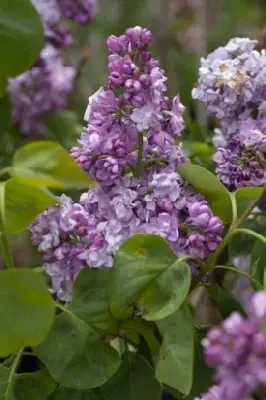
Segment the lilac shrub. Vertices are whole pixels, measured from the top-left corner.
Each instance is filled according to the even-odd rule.
[[[248,317],[244,318],[241,314],[234,312],[230,317],[223,321],[221,327],[211,329],[203,343],[205,350],[205,357],[208,365],[216,370],[215,378],[216,382],[216,386],[212,387],[208,393],[202,397],[202,400],[245,400],[250,395],[262,386],[266,386],[266,334],[265,330],[266,314],[266,292],[259,291],[254,294],[250,303],[250,309]]]
[[[76,71],[74,67],[65,65],[62,49],[73,45],[73,38],[70,29],[61,23],[65,18],[74,19],[79,23],[87,23],[96,17],[96,2],[91,0],[80,9],[80,12],[83,16],[77,18],[66,10],[74,10],[78,7],[75,1],[64,2],[59,0],[31,0],[39,13],[44,27],[44,43],[40,54],[34,65],[29,70],[17,77],[9,80],[8,89],[13,108],[12,113],[13,124],[24,134],[45,134],[46,128],[43,118],[53,112],[67,108],[69,95],[73,90]]]
[[[65,197],[61,198],[60,205],[49,210],[36,219],[31,228],[32,240],[44,257],[46,271],[52,277],[53,289],[59,298],[65,301],[70,301],[72,284],[78,272],[85,267],[96,268],[113,266],[113,256],[123,242],[132,235],[138,233],[157,234],[166,239],[177,255],[188,255],[203,260],[216,249],[222,239],[223,225],[220,219],[214,215],[203,195],[196,192],[186,184],[180,175],[176,172],[179,165],[188,162],[183,152],[182,145],[175,144],[175,139],[182,131],[184,124],[182,116],[184,109],[177,95],[172,101],[166,96],[166,77],[157,60],[153,59],[149,49],[151,41],[151,31],[140,27],[129,28],[121,37],[110,36],[107,41],[107,46],[110,53],[108,61],[109,74],[107,87],[101,88],[91,97],[85,115],[86,125],[77,146],[72,149],[71,154],[80,165],[100,186],[96,189],[91,189],[82,195],[78,203],[72,203],[71,199]],[[190,264],[195,275],[199,266],[196,260]]]
[[[266,163],[265,154],[265,139],[264,132],[266,128],[266,54],[265,50],[258,51],[255,49],[256,41],[243,38],[235,38],[230,40],[226,46],[218,48],[205,59],[201,60],[198,82],[192,93],[193,98],[203,101],[206,105],[209,115],[216,117],[220,124],[213,139],[213,143],[217,149],[214,159],[217,165],[217,174],[220,180],[231,190],[247,186],[265,186],[265,168]]]

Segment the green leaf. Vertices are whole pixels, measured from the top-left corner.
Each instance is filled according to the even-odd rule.
[[[246,187],[238,189],[235,193],[235,196],[237,200],[243,199],[243,198],[247,199],[254,200],[260,196],[263,193],[264,189],[263,187]]]
[[[70,305],[69,310],[79,318],[91,326],[95,330],[101,334],[109,332],[110,333],[117,329],[119,321],[112,316],[109,306],[107,294],[107,288],[108,278],[110,271],[108,268],[98,269],[92,269],[84,268],[79,274],[74,283],[72,301]]]
[[[76,142],[82,131],[83,127],[78,122],[76,113],[70,110],[59,110],[52,113],[47,116],[44,121],[46,125],[49,130],[50,135],[60,142],[64,147],[69,148],[75,145]]]
[[[15,376],[14,395],[14,400],[47,400],[51,393],[53,393],[56,388],[57,384],[51,377],[46,369],[47,368],[43,368],[36,372],[31,373],[17,374]]]
[[[200,165],[207,167],[211,165],[212,163],[212,158],[214,151],[213,147],[212,147],[206,143],[188,140],[183,140],[182,143],[185,155],[192,161],[192,163]]]
[[[52,327],[44,340],[34,351],[47,368],[53,378],[64,387],[80,390],[87,390],[95,388],[105,383],[116,371],[120,364],[120,354],[115,350],[93,329],[89,325],[68,309],[66,309],[56,318]],[[88,309],[92,304],[88,303]]]
[[[13,175],[18,177],[20,181],[27,184],[60,188],[86,188],[93,183],[92,182],[83,169],[81,169],[71,156],[62,146],[55,142],[45,141],[40,141],[27,144],[18,150],[15,154],[11,171]]]
[[[250,281],[251,284],[255,290],[263,290],[263,287],[261,283],[253,276],[243,271],[238,268],[226,266],[215,266],[214,268],[215,270],[220,269],[233,273],[240,276],[243,276]],[[252,265],[252,268],[256,268],[257,261],[253,267]]]
[[[245,187],[237,190],[234,194],[237,203],[238,215],[239,215],[243,214],[251,202],[258,198],[263,192],[264,188],[260,187]]]
[[[233,259],[241,255],[250,255],[252,252],[252,250],[256,241],[256,238],[249,235],[241,235],[237,234],[239,235],[232,236],[229,243],[228,247],[229,259]],[[254,223],[252,220],[248,219],[241,224],[241,226],[246,227],[250,229],[254,229],[258,232],[259,232],[261,228],[257,225],[254,227]]]
[[[60,386],[55,392],[49,399],[50,400],[105,400],[104,398],[98,390],[89,390],[91,391],[83,390],[76,390],[67,388]]]
[[[210,284],[209,283],[204,285],[204,286],[212,300],[217,304],[218,308],[223,319],[225,319],[229,317],[231,313],[236,311],[242,314],[243,315],[245,315],[245,312],[241,306],[230,292],[228,291],[223,290],[221,287],[214,283]]]
[[[182,143],[184,150],[185,154],[187,157],[191,157],[195,156],[195,155],[204,157],[205,156],[211,156],[213,153],[213,148],[209,146],[209,145],[205,143],[192,141],[187,140],[183,140]]]
[[[120,367],[116,374],[101,388],[105,400],[145,400],[149,399],[156,400],[161,400],[161,387],[159,383],[156,379],[152,368],[146,360],[137,354],[127,351],[124,356]]]
[[[251,260],[252,264],[251,271],[251,276],[255,279],[262,285],[264,285],[264,278],[266,270],[266,247],[265,243],[264,243],[259,240],[257,240],[254,245],[253,249],[252,250]]]
[[[0,400],[47,400],[50,395],[55,389],[57,384],[50,376],[45,368],[43,368],[37,372],[29,373],[17,374],[10,368],[6,368],[0,364]]]
[[[26,229],[35,218],[46,209],[58,202],[57,198],[46,190],[42,188],[29,186],[20,182],[15,178],[12,178],[1,184],[4,191],[4,195],[0,200],[0,211],[2,215],[2,221],[4,221],[7,234],[12,234]]]
[[[223,222],[227,223],[231,222],[232,218],[232,206],[230,194],[224,185],[209,171],[206,168],[188,163],[179,166],[178,171],[183,178],[187,180],[189,184],[195,188],[196,190],[204,195],[208,201],[211,208],[214,214],[222,219]]]
[[[0,131],[1,139],[6,132],[9,126],[11,118],[11,106],[9,98],[7,94],[4,94],[6,95],[2,98],[0,98]]]
[[[43,42],[43,27],[39,15],[30,1],[20,0],[1,0],[0,25],[0,53],[6,56],[2,57],[0,68],[0,77],[1,79],[18,75],[29,68],[34,62],[38,56]]]
[[[156,366],[156,376],[159,381],[187,395],[190,391],[192,386],[193,376],[194,341],[193,324],[191,315],[187,304],[184,304],[176,313],[171,315],[163,320],[157,322],[157,325],[163,337],[163,341],[160,352],[159,359]]]
[[[43,278],[29,269],[20,268],[6,271],[0,271],[0,317],[1,323],[4,328],[0,330],[0,356],[4,357],[26,346],[36,346],[42,341],[48,332],[52,324],[54,317],[55,309],[53,301],[49,293]]]
[[[154,325],[150,321],[146,321],[140,318],[132,319],[123,321],[120,327],[120,331],[123,331],[125,338],[129,340],[129,342],[133,343],[137,345],[140,343],[140,336],[144,338],[149,347],[150,351],[153,356],[158,356],[160,345],[156,337],[154,330]]]
[[[111,276],[109,284],[109,299],[111,310],[114,316],[121,319],[129,318],[134,312],[141,315],[145,320],[157,320],[162,319],[176,311],[183,302],[187,296],[190,284],[190,269],[186,263],[177,257],[165,240],[158,236],[154,235],[135,235],[125,241],[115,255],[114,266],[111,270]]]
[[[213,385],[213,379],[214,371],[206,366],[204,359],[203,348],[201,344],[202,340],[207,337],[208,329],[209,328],[196,325],[194,325],[194,341],[195,345],[194,358],[193,381],[191,390],[188,395],[183,395],[178,391],[166,385],[167,390],[178,400],[194,400],[200,398],[198,397],[204,393],[207,393],[209,388]]]
[[[213,377],[214,371],[206,366],[204,359],[203,350],[201,342],[207,335],[208,329],[205,327],[194,326],[194,337],[195,343],[194,362],[193,381],[191,390],[188,396],[185,397],[185,400],[193,400],[203,393],[206,393],[211,385],[212,387]]]

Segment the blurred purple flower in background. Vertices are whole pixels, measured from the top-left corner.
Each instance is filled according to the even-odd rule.
[[[265,386],[266,382],[266,335],[265,331],[266,313],[266,292],[258,291],[252,297],[250,302],[248,318],[244,318],[241,314],[234,312],[230,317],[223,321],[220,328],[214,328],[209,331],[207,338],[203,342],[207,364],[211,367],[216,369],[215,381],[217,385],[210,389],[209,393],[202,397],[202,400],[207,400],[215,398],[217,400],[245,400],[262,385]]]
[[[96,0],[82,1],[40,0],[31,0],[39,13],[44,26],[44,42],[43,47],[38,59],[30,69],[18,77],[9,80],[8,89],[11,99],[13,108],[12,115],[14,125],[18,127],[21,132],[28,135],[31,134],[37,135],[46,133],[46,126],[43,118],[58,110],[64,109],[68,107],[68,96],[73,90],[76,71],[74,67],[65,65],[62,49],[73,45],[73,38],[70,29],[61,23],[65,18],[73,19],[82,24],[89,22],[96,17]]]
[[[56,50],[48,45],[43,49],[37,62],[32,68],[21,75],[15,78],[9,80],[8,89],[13,106],[12,113],[13,123],[18,126],[21,132],[25,134],[42,134],[46,132],[46,127],[43,121],[43,117],[56,110],[67,108],[67,98],[72,89],[75,73],[75,69],[69,66],[65,66],[62,59]]]
[[[97,14],[97,0],[57,0],[58,6],[64,18],[73,20],[80,24],[86,24],[91,21],[94,20]]]

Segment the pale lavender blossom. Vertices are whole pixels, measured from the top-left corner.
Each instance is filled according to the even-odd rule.
[[[208,366],[216,369],[215,381],[217,386],[215,390],[216,392],[217,400],[245,400],[261,386],[265,386],[266,382],[266,335],[264,329],[266,318],[266,292],[259,291],[252,296],[251,300],[249,316],[245,318],[240,314],[236,312],[232,313],[231,316],[221,323],[221,327],[211,329],[203,343],[205,350],[205,355]],[[211,388],[210,392],[202,397],[204,400],[209,399],[213,388]]]
[[[72,90],[75,73],[74,68],[64,65],[61,57],[55,49],[48,46],[43,49],[37,62],[32,68],[21,75],[15,78],[10,79],[8,83],[8,90],[13,108],[12,113],[13,122],[20,130],[23,134],[42,134],[46,132],[46,127],[43,120],[44,117],[54,111],[66,108],[68,104],[68,95]]]
[[[253,124],[253,129],[263,130],[266,128],[265,107],[262,106],[266,99],[266,54],[264,49],[260,52],[254,49],[257,41],[244,38],[235,38],[230,40],[226,46],[218,48],[205,59],[201,59],[201,66],[199,70],[199,79],[192,93],[193,98],[203,101],[206,104],[208,113],[214,116],[219,120],[222,134],[224,137],[224,141],[230,140],[230,136],[241,130],[246,121]],[[214,145],[219,147],[221,142],[214,139]]]
[[[31,1],[37,10],[40,15],[40,16],[45,27],[53,26],[58,24],[59,23],[61,19],[61,15],[57,0],[31,0]]]

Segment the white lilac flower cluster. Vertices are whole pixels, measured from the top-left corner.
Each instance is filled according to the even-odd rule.
[[[226,46],[218,48],[205,59],[201,60],[198,83],[192,92],[193,98],[201,100],[206,104],[209,115],[215,116],[219,121],[220,127],[216,132],[213,142],[217,150],[214,159],[217,165],[217,177],[231,190],[247,186],[264,186],[266,182],[266,149],[265,145],[266,113],[266,50],[259,51],[255,50],[256,41],[243,38],[236,38],[230,40]]]
[[[177,171],[178,165],[188,162],[184,155],[181,145],[176,145],[174,140],[183,128],[183,107],[177,95],[171,102],[166,96],[166,77],[157,60],[153,59],[149,50],[151,39],[151,32],[141,27],[126,29],[125,35],[108,37],[107,45],[110,52],[108,67],[109,71],[108,87],[99,89],[96,94],[90,97],[85,117],[87,124],[79,141],[79,146],[72,149],[73,158],[99,183],[99,188],[90,190],[82,195],[78,204],[63,196],[59,206],[53,207],[38,217],[31,227],[32,240],[44,257],[46,271],[52,278],[53,290],[61,300],[70,301],[73,280],[81,269],[87,267],[92,268],[109,267],[113,266],[113,256],[123,242],[132,235],[138,233],[156,234],[164,237],[178,255],[188,255],[203,260],[220,244],[223,229],[223,225],[219,218],[214,216],[204,197],[187,186]],[[197,273],[198,263],[191,262],[192,272]]]

